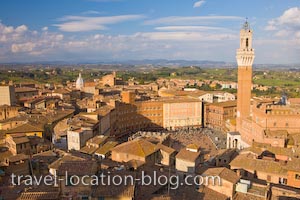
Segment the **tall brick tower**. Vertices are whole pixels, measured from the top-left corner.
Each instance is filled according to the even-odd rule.
[[[237,104],[237,131],[240,131],[242,126],[242,120],[246,118],[250,117],[250,109],[252,78],[252,66],[254,59],[254,50],[252,47],[252,36],[253,32],[250,28],[249,23],[246,21],[240,31],[240,47],[237,51],[236,56],[238,67],[238,81]]]

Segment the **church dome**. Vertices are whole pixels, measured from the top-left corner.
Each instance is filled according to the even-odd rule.
[[[84,86],[84,82],[81,76],[81,73],[79,73],[79,75],[76,81],[76,89],[78,90],[82,90]]]

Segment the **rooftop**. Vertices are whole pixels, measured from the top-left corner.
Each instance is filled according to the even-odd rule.
[[[198,157],[200,156],[200,152],[195,152],[189,151],[183,148],[183,150],[182,148],[176,156],[176,159],[187,160],[185,161],[195,162]]]
[[[97,162],[89,160],[90,161],[84,160],[80,161],[68,161],[61,163],[61,164],[58,168],[58,175],[64,176],[66,173],[66,171],[69,175],[73,175],[82,176],[87,175],[92,176],[90,175],[95,175],[98,169]]]
[[[145,157],[152,154],[157,151],[156,146],[153,144],[143,139],[134,139],[134,140],[123,143],[113,148],[112,151],[121,152],[121,153],[125,153],[142,157]]]
[[[118,143],[118,142],[113,141],[109,141],[105,143],[102,147],[98,148],[95,152],[95,154],[102,155],[106,155],[110,150],[111,152],[111,149],[115,147]]]
[[[227,168],[223,167],[220,167],[216,168],[209,168],[203,173],[204,175],[213,176],[218,176],[222,179],[226,180],[234,184],[238,182],[240,178],[235,172]]]
[[[172,148],[167,146],[160,143],[159,142],[156,146],[156,148],[161,150],[169,154],[171,154],[175,152],[176,150]]]

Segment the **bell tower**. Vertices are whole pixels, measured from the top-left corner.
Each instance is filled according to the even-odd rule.
[[[250,28],[250,24],[246,21],[243,25],[242,29],[240,31],[240,47],[236,53],[236,58],[238,66],[238,80],[237,103],[237,131],[240,131],[242,126],[242,119],[250,117],[251,96],[252,76],[252,67],[255,55],[254,54],[254,50],[252,47],[252,36],[253,32]]]

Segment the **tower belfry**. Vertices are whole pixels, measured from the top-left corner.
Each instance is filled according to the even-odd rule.
[[[238,66],[238,81],[237,104],[237,132],[242,128],[242,120],[250,117],[251,96],[252,76],[252,67],[255,56],[254,54],[254,50],[252,47],[252,36],[253,32],[250,28],[248,21],[246,20],[242,27],[240,31],[240,46],[236,53],[236,58]]]

